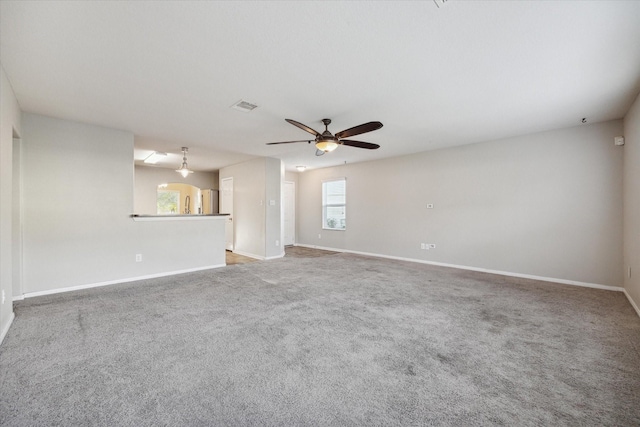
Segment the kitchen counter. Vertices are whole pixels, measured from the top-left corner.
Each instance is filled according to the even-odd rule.
[[[229,214],[180,214],[164,215],[142,214],[132,214],[131,216],[134,221],[155,221],[178,220],[203,220],[225,218],[229,216]]]

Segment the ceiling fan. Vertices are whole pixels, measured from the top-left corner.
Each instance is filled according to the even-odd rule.
[[[379,129],[383,126],[381,122],[375,121],[366,123],[344,130],[333,135],[328,130],[328,126],[332,121],[329,119],[321,119],[325,127],[325,131],[321,133],[299,122],[289,119],[284,119],[289,123],[315,136],[315,140],[300,140],[293,141],[275,142],[267,143],[267,145],[285,144],[292,143],[305,142],[309,143],[315,141],[316,151],[316,155],[319,156],[336,149],[339,145],[343,145],[367,149],[378,149],[380,145],[366,142],[343,139],[353,136],[373,131]]]

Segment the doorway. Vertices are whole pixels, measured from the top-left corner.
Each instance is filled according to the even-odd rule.
[[[283,242],[284,246],[291,246],[295,244],[295,182],[284,181],[284,196],[283,225]]]
[[[221,213],[229,214],[225,222],[225,246],[226,250],[233,251],[234,247],[234,235],[233,212],[233,177],[221,179],[221,189],[220,212]]]

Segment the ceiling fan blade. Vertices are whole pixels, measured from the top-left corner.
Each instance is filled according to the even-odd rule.
[[[306,142],[310,144],[311,140],[295,140],[297,141],[292,141],[274,142],[266,143],[266,145],[287,144],[292,143]]]
[[[316,150],[315,155],[317,156],[321,156],[325,154],[325,151],[324,151],[317,149]]]
[[[381,128],[383,125],[382,123],[377,121],[373,121],[350,128],[342,131],[335,134],[336,137],[340,139],[342,138],[346,138],[357,135],[373,131]]]
[[[380,146],[377,144],[370,143],[366,142],[350,140],[340,140],[340,143],[343,145],[351,146],[359,148],[372,149],[378,149]]]
[[[287,122],[311,134],[315,136],[319,136],[322,135],[313,129],[303,124],[291,119],[285,119]]]

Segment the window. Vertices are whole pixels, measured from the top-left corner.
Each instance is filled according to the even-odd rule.
[[[179,205],[180,195],[180,191],[174,190],[165,190],[157,189],[157,214],[163,215],[164,214],[175,214],[180,213]]]
[[[346,230],[346,179],[342,178],[336,180],[326,181],[322,183],[322,189],[323,229],[342,230]]]

